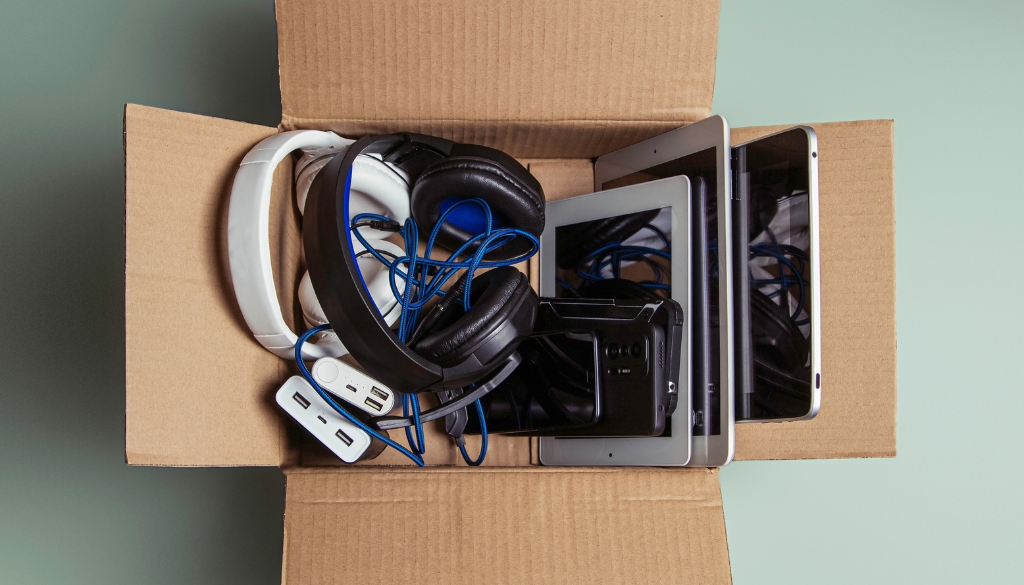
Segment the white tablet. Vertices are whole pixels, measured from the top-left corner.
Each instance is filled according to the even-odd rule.
[[[691,393],[689,389],[690,351],[690,209],[690,182],[684,175],[547,203],[545,229],[541,237],[540,254],[540,292],[542,297],[590,296],[585,292],[592,287],[606,291],[625,280],[639,295],[673,299],[681,305],[684,315],[684,332],[681,348],[678,404],[673,414],[666,418],[664,433],[654,437],[579,438],[540,437],[539,459],[544,465],[583,466],[683,466],[690,460],[692,419]],[[569,230],[559,228],[577,227],[588,222],[601,222],[602,229],[583,238],[579,229]]]
[[[707,305],[712,313],[703,325],[697,314],[690,322],[700,329],[693,331],[694,364],[691,384],[694,406],[692,435],[693,447],[689,465],[710,467],[724,465],[733,459],[734,447],[734,342],[732,244],[733,209],[730,134],[726,120],[718,115],[706,119],[599,157],[595,164],[595,189],[599,191],[680,175],[686,175],[694,186],[694,198],[698,197],[702,186],[706,197],[703,207],[695,200],[694,209],[702,208],[708,220],[704,226],[707,253],[706,288],[714,296]],[[700,278],[693,289],[695,310],[700,307]]]

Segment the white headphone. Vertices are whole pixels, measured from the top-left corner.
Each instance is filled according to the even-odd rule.
[[[296,202],[301,213],[313,178],[334,156],[344,153],[354,141],[342,138],[331,132],[313,131],[287,131],[260,141],[243,159],[234,179],[230,200],[228,222],[228,247],[231,275],[236,297],[246,322],[258,341],[267,349],[282,358],[293,359],[297,336],[284,321],[272,274],[269,237],[269,216],[273,173],[279,163],[294,150],[302,150],[303,155],[296,167]],[[409,216],[409,189],[407,179],[402,172],[376,158],[360,155],[353,165],[350,193],[351,216],[361,213],[378,213],[403,224]],[[370,294],[388,325],[393,324],[400,314],[395,308],[398,303],[391,288],[387,269],[371,255],[365,254],[357,259]],[[298,297],[307,326],[326,324],[327,320],[313,290],[307,272],[299,282]],[[302,358],[311,360],[326,356],[339,357],[349,352],[332,331],[323,332],[316,343],[305,343]],[[400,247],[384,240],[367,239],[374,248],[399,256],[406,255]],[[399,292],[404,291],[404,281],[398,281]],[[356,253],[362,252],[361,246],[357,246]]]

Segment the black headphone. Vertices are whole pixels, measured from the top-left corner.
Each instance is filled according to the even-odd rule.
[[[363,281],[355,257],[348,205],[352,164],[358,155],[372,155],[407,174],[411,188],[411,213],[423,232],[432,232],[441,213],[459,200],[476,197],[486,201],[494,211],[494,222],[500,227],[514,227],[539,237],[544,227],[544,194],[538,181],[516,160],[498,150],[415,134],[364,136],[349,147],[345,154],[336,156],[316,175],[307,198],[303,238],[305,255],[312,286],[330,324],[346,348],[369,374],[399,392],[410,393],[459,389],[478,382],[496,370],[507,373],[518,343],[532,332],[539,302],[525,275],[511,266],[496,268],[473,278],[470,294],[473,306],[465,313],[459,300],[465,288],[465,274],[423,319],[407,347],[385,323]],[[448,216],[452,224],[441,227],[437,242],[453,251],[482,230],[482,217],[470,212],[456,213],[473,206],[462,206]],[[493,258],[509,258],[525,251],[513,242],[494,251]]]

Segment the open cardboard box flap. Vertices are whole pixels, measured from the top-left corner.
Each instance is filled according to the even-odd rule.
[[[313,583],[426,583],[444,585],[494,583],[616,583],[688,584],[729,583],[730,568],[717,470],[700,470],[560,468],[498,469],[432,468],[417,471],[406,468],[358,468],[342,473],[307,468],[287,471],[283,584],[290,585]]]
[[[571,469],[535,467],[529,439],[493,437],[486,468],[467,470],[440,430],[428,426],[428,470],[386,466],[405,462],[391,450],[369,464],[341,469],[277,410],[272,395],[295,366],[268,353],[251,337],[234,299],[227,261],[225,228],[230,187],[239,161],[255,143],[281,129],[320,128],[351,136],[377,132],[414,131],[503,148],[527,163],[550,200],[592,192],[592,157],[709,116],[714,86],[718,9],[717,0],[657,1],[640,3],[525,0],[513,3],[277,0],[283,120],[279,129],[131,105],[125,109],[126,219],[126,458],[130,464],[184,466],[284,466],[288,479],[283,581],[290,585],[343,581],[502,582],[729,583],[728,552],[716,469]],[[820,144],[823,390],[821,412],[812,422],[738,426],[736,459],[778,459],[891,456],[895,454],[896,365],[893,140],[891,121],[814,124]],[[291,198],[291,164],[285,162],[276,174],[271,214],[272,262],[285,318],[296,323],[294,290],[302,269],[299,217]],[[769,132],[771,127],[733,130],[734,143]]]
[[[338,2],[334,0],[277,0],[277,10],[283,129],[309,128],[330,129],[344,135],[408,131],[501,148],[519,157],[592,157],[709,116],[711,110],[716,62],[719,4],[717,0],[659,0],[643,2],[556,0],[521,0],[513,2],[443,1]]]

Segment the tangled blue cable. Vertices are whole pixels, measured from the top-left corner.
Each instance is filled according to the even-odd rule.
[[[458,441],[458,447],[463,458],[469,466],[480,466],[484,460],[486,456],[488,445],[488,435],[486,425],[486,421],[481,401],[476,399],[475,406],[477,415],[479,422],[481,433],[481,447],[480,452],[476,460],[471,460],[465,448],[464,441]]]
[[[539,248],[539,240],[531,234],[516,228],[494,228],[492,211],[486,202],[478,198],[470,198],[455,203],[441,214],[425,245],[424,256],[418,256],[419,230],[414,219],[408,218],[399,231],[404,240],[406,255],[390,260],[371,247],[358,228],[368,226],[367,221],[390,222],[389,218],[376,214],[358,214],[353,219],[353,232],[366,249],[388,268],[392,291],[402,304],[402,312],[399,323],[398,334],[400,340],[407,342],[413,333],[420,309],[429,302],[432,297],[446,294],[440,289],[460,270],[467,269],[466,284],[463,295],[463,305],[465,310],[469,311],[472,280],[477,269],[493,268],[521,263],[534,255]],[[483,210],[486,220],[486,230],[468,240],[443,261],[431,258],[438,234],[452,212],[464,205],[477,205]],[[484,256],[519,237],[526,238],[531,244],[530,250],[510,259],[502,260],[485,260]],[[397,277],[406,281],[405,291],[398,292]],[[458,260],[475,246],[475,251],[466,259]],[[404,272],[400,267],[404,265],[408,267]]]
[[[408,343],[415,330],[420,310],[435,296],[446,295],[442,288],[460,270],[467,270],[462,302],[464,310],[470,310],[472,281],[476,270],[513,265],[527,260],[539,251],[539,240],[531,234],[516,228],[495,228],[491,207],[481,198],[470,198],[456,202],[441,214],[425,244],[424,255],[419,255],[419,229],[415,220],[410,217],[396,230],[397,223],[383,215],[368,213],[358,214],[352,218],[351,230],[366,250],[389,269],[389,280],[392,291],[402,308],[396,333],[403,343]],[[469,239],[443,261],[431,258],[438,235],[454,210],[466,205],[480,206],[485,218],[485,231]],[[397,232],[403,237],[405,255],[389,259],[372,247],[360,231],[362,227],[382,228]],[[405,427],[406,437],[412,452],[422,456],[425,448],[418,395],[402,394],[403,415],[414,419],[413,427]],[[507,260],[485,260],[485,255],[521,237],[526,238],[531,244],[530,250]],[[458,446],[468,465],[479,465],[485,456],[487,447],[487,432],[481,403],[476,401],[482,436],[482,449],[477,461],[470,459],[463,445]],[[399,291],[398,278],[405,281],[404,289]]]

